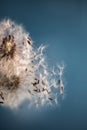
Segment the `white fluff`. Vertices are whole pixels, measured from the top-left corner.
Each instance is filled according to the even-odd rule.
[[[2,39],[5,37],[9,37],[7,36],[12,35],[14,36],[14,38],[16,46],[16,50],[14,59],[6,60],[4,58],[0,60],[0,72],[8,77],[12,76],[10,75],[15,75],[19,77],[20,78],[20,82],[19,86],[16,90],[12,91],[8,90],[1,85],[0,88],[0,101],[3,101],[4,104],[12,108],[20,106],[20,104],[27,99],[29,100],[29,105],[42,106],[46,105],[47,104],[55,103],[56,104],[58,99],[57,95],[61,94],[60,93],[59,89],[61,89],[61,84],[58,84],[58,79],[60,79],[63,86],[62,76],[63,70],[59,65],[58,70],[54,71],[54,67],[52,71],[51,71],[48,69],[49,65],[47,65],[43,51],[45,48],[46,47],[42,45],[38,48],[37,49],[33,47],[33,43],[31,39],[30,43],[31,41],[30,45],[28,42],[28,38],[30,39],[29,33],[26,32],[22,26],[17,24],[9,19],[8,20],[4,20],[0,22],[0,47],[2,43]],[[4,101],[2,98],[3,95],[4,99]],[[36,84],[36,85],[34,84],[35,82]]]

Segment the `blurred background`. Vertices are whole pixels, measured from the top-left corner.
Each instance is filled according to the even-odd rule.
[[[0,0],[0,20],[4,19],[5,18],[10,18],[20,24],[20,23],[24,25],[25,29],[30,33],[31,38],[35,41],[34,43],[37,48],[40,44],[44,44],[48,45],[46,52],[49,65],[54,65],[63,61],[64,62],[66,66],[64,75],[65,83],[65,98],[60,100],[58,107],[52,108],[46,108],[38,110],[32,109],[34,110],[30,110],[26,107],[22,109],[13,111],[8,108],[4,108],[0,106],[0,130],[13,130],[17,129],[24,130],[65,130],[78,130],[86,130],[87,128],[87,1],[85,0],[20,0],[22,1],[16,0]],[[25,102],[24,105],[26,104]]]

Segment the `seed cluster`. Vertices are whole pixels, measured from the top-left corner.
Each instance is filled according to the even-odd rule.
[[[0,59],[5,58],[8,60],[8,59],[13,58],[15,53],[16,45],[14,42],[14,36],[13,35],[9,35],[8,37],[3,38],[2,43],[0,47]]]
[[[32,44],[33,42],[29,35],[24,29],[21,25],[18,25],[10,20],[5,20],[1,22],[0,23],[0,104],[4,104],[9,106],[12,107],[18,107],[24,101],[27,99],[29,100],[29,105],[37,105],[35,106],[42,105],[42,106],[45,104],[53,104],[53,103],[57,104],[58,96],[59,94],[63,95],[64,93],[64,87],[62,79],[63,71],[64,67],[58,66],[56,69],[50,70],[46,61],[45,56],[43,53],[43,51],[45,48],[45,46],[41,45],[41,46],[37,48]]]

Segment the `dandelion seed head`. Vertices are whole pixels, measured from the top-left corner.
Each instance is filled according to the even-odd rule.
[[[45,57],[44,50],[47,47],[43,45],[39,46],[41,47],[36,48],[33,46],[33,42],[29,35],[22,26],[8,19],[9,20],[4,20],[0,22],[0,102],[4,105],[8,106],[12,108],[17,108],[27,99],[29,102],[29,106],[35,105],[36,106],[43,106],[47,104],[57,104],[58,100],[57,93],[61,93],[59,94],[63,93],[64,90],[62,78],[63,72],[64,67],[58,66],[58,71],[56,70],[55,72],[54,66],[52,71],[50,70],[50,66],[49,68]],[[58,83],[58,78],[61,81],[59,82]],[[56,79],[55,77],[56,75]]]

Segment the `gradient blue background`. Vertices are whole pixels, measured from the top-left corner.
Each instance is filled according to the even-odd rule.
[[[12,1],[13,0],[0,0],[0,19],[6,18],[10,18],[18,23],[22,23],[25,27],[27,31],[29,31],[32,38],[35,42],[35,46],[39,46],[42,43],[49,45],[46,52],[48,57],[48,60],[51,65],[64,61],[66,65],[65,75],[66,83],[67,81],[66,88],[66,95],[65,99],[60,101],[60,105],[57,108],[41,110],[40,111],[28,110],[28,108],[23,109],[19,111],[12,111],[8,108],[4,108],[0,106],[0,130],[14,130],[18,129],[23,130],[86,130],[87,128],[87,1],[85,0],[31,0],[25,1],[27,0],[19,0],[21,1],[16,0]]]

